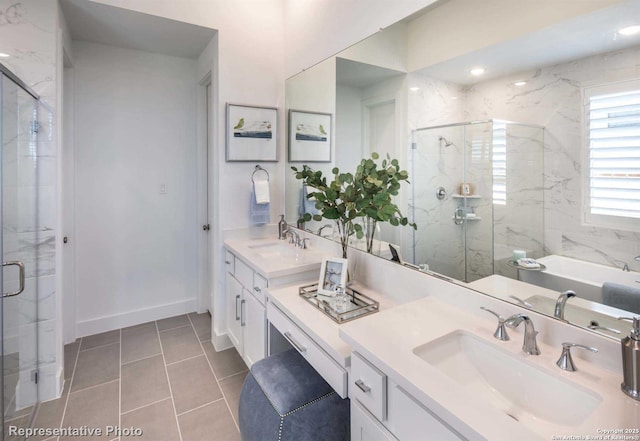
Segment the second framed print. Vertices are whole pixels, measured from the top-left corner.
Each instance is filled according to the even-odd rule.
[[[249,106],[227,103],[226,136],[226,161],[269,161],[276,162],[278,149],[277,112],[277,108]]]
[[[330,114],[293,110],[289,110],[289,162],[331,162],[332,115]]]

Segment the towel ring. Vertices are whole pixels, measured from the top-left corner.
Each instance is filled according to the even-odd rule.
[[[270,177],[268,171],[259,165],[256,165],[254,170],[251,176],[251,180],[254,184],[255,182],[254,177],[257,172],[262,171],[267,174],[267,181],[271,180],[270,179]]]

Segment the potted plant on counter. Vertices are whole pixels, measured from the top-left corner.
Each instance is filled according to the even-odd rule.
[[[358,188],[355,184],[353,175],[349,173],[341,173],[337,166],[332,169],[334,178],[329,184],[321,171],[316,171],[304,164],[301,171],[296,167],[292,167],[296,178],[302,180],[304,185],[313,190],[308,192],[307,197],[316,199],[315,206],[321,214],[304,213],[301,220],[307,222],[312,220],[319,221],[325,218],[336,222],[342,248],[342,257],[347,258],[349,238],[356,230],[353,222],[360,214],[359,209],[361,198]]]
[[[360,196],[359,207],[359,214],[364,217],[364,232],[359,224],[355,226],[358,237],[365,237],[367,252],[372,253],[377,222],[388,222],[394,226],[400,225],[404,226],[408,225],[417,230],[416,223],[410,223],[397,206],[392,200],[393,197],[398,196],[402,181],[408,183],[408,171],[401,170],[398,159],[391,159],[389,154],[379,163],[375,162],[380,158],[378,154],[373,152],[370,159],[363,159],[357,168],[354,178],[354,183]]]

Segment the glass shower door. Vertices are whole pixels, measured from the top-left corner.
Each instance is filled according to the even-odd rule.
[[[36,259],[38,238],[37,219],[37,188],[38,184],[37,161],[37,103],[34,98],[3,74],[0,78],[1,110],[1,126],[0,130],[2,142],[1,161],[1,217],[0,224],[2,228],[1,244],[3,268],[0,278],[3,293],[1,302],[2,316],[2,347],[3,425],[5,437],[9,426],[26,427],[29,423],[38,397],[37,388],[38,351],[37,340],[37,270]]]

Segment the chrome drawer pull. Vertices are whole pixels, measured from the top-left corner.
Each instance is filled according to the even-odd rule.
[[[287,332],[284,333],[284,336],[289,342],[298,352],[302,353],[306,352],[306,348],[295,341],[295,340],[291,334],[291,333],[287,331]]]
[[[246,324],[244,315],[244,307],[246,300],[244,299],[242,300],[241,301],[240,307],[241,313],[241,326],[245,326]]]
[[[238,313],[238,300],[239,300],[241,296],[240,295],[236,295],[235,300],[235,318],[236,320],[240,320],[240,317]]]
[[[224,262],[228,265],[232,264],[231,263],[231,261],[224,260],[226,261]]]
[[[261,292],[261,288],[257,286],[255,286],[254,289],[254,291],[259,292],[257,293]]]
[[[356,381],[355,384],[359,389],[365,393],[369,393],[371,390],[371,388],[367,385],[360,379]]]

